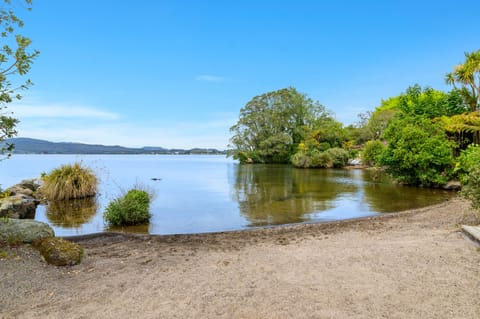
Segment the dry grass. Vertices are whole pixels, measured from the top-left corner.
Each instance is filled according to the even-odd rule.
[[[98,180],[96,176],[91,169],[87,167],[83,167],[81,162],[76,162],[70,165],[68,164],[53,170],[42,178],[44,183],[41,189],[42,195],[49,200],[54,200],[77,199],[95,196],[97,192]]]

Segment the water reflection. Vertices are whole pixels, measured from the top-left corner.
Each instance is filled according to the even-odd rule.
[[[364,200],[369,206],[371,210],[382,213],[398,212],[409,209],[419,208],[438,203],[448,198],[455,196],[455,192],[438,189],[411,187],[398,185],[394,183],[384,174],[378,175],[378,173],[367,170],[362,171],[365,196]]]
[[[95,197],[89,197],[89,198],[49,202],[46,208],[46,217],[54,226],[71,227],[79,227],[84,224],[89,222],[97,213],[98,207],[98,203]]]
[[[379,213],[393,212],[430,205],[455,195],[453,193],[440,190],[422,189],[401,186],[393,184],[386,176],[382,176],[363,170],[297,169],[284,165],[237,165],[234,169],[234,200],[238,202],[240,212],[249,222],[249,226],[257,226],[274,225],[303,222],[315,220],[341,219],[372,215]]]
[[[235,167],[236,172],[235,187],[235,199],[239,204],[241,214],[249,220],[251,226],[276,225],[280,224],[304,222],[311,219],[310,213],[327,210],[335,206],[334,201],[341,194],[358,192],[358,185],[348,175],[348,171],[336,170],[309,170],[297,169],[284,165],[239,165]]]
[[[436,203],[456,194],[439,190],[411,188],[395,185],[381,177],[371,177],[370,171],[356,170],[296,169],[287,165],[240,165],[221,156],[88,155],[80,158],[87,164],[97,169],[101,182],[99,195],[96,200],[92,198],[80,201],[54,202],[47,206],[39,205],[34,219],[51,224],[58,236],[66,236],[93,233],[108,230],[157,234],[170,234],[237,230],[254,226],[323,221],[362,217],[420,207]],[[103,212],[110,201],[118,195],[120,189],[128,189],[137,182],[154,187],[157,196],[151,203],[152,218],[150,225],[109,230],[103,219]],[[78,156],[62,155],[15,155],[15,160],[0,164],[1,185],[37,176],[43,171],[48,171],[63,164],[78,160]],[[151,177],[161,177],[161,181],[151,181]]]
[[[106,228],[106,231],[121,232],[127,233],[144,234],[149,234],[149,224],[142,224],[144,225],[124,226],[110,226]]]

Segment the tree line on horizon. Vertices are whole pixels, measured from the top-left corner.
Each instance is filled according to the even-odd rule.
[[[324,168],[345,166],[348,160],[360,156],[364,163],[385,168],[399,182],[412,185],[441,186],[453,179],[460,179],[465,182],[475,163],[480,163],[480,116],[479,112],[480,96],[480,50],[465,54],[465,61],[453,68],[452,72],[446,74],[445,82],[453,87],[447,92],[416,84],[409,87],[401,94],[381,101],[380,105],[373,110],[359,115],[359,123],[345,126],[334,118],[334,114],[317,101],[291,87],[269,92],[256,96],[241,109],[238,122],[230,128],[231,136],[228,154],[242,163],[290,163],[299,168]]]

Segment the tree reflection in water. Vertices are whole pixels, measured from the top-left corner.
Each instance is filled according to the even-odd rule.
[[[367,170],[315,169],[297,169],[287,165],[267,165],[255,164],[253,165],[236,165],[234,169],[234,198],[239,204],[240,213],[249,221],[249,226],[262,226],[304,222],[312,220],[321,220],[322,213],[329,218],[336,214],[354,217],[393,212],[422,207],[438,203],[456,194],[442,190],[401,186],[392,182],[387,176],[374,176]]]
[[[356,193],[358,186],[348,177],[349,171],[317,169],[296,169],[286,165],[236,165],[235,170],[235,200],[239,203],[240,213],[248,219],[251,226],[260,226],[304,222],[310,220],[310,213],[322,211],[333,208],[335,199],[345,193]]]
[[[379,175],[375,172],[370,170],[364,170],[363,173],[364,186],[363,187],[365,195],[364,201],[368,204],[371,210],[381,213],[388,213],[397,212],[405,210],[423,207],[441,202],[449,198],[456,196],[456,192],[444,190],[439,188],[425,188],[399,185],[395,183],[384,173]]]

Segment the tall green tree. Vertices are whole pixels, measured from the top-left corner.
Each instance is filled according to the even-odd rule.
[[[406,92],[399,96],[397,108],[402,113],[415,116],[425,116],[431,119],[442,116],[452,116],[457,114],[461,114],[469,110],[462,101],[458,94],[458,92],[454,91],[447,93],[433,89],[429,87],[422,88],[420,85],[416,84],[407,88]]]
[[[18,92],[27,88],[33,84],[29,79],[22,79],[29,72],[34,59],[38,56],[39,52],[37,50],[29,51],[32,40],[18,33],[25,23],[15,14],[13,5],[10,0],[5,0],[0,5],[0,37],[1,41],[0,56],[0,143],[17,134],[16,127],[18,119],[12,117],[12,113],[7,112],[7,105],[16,99],[21,99],[21,95]],[[18,0],[15,4],[22,4],[20,7],[30,11],[31,9],[32,0]],[[5,144],[0,144],[0,154],[8,153],[13,149],[13,145]]]
[[[390,122],[394,119],[396,115],[421,116],[433,119],[439,117],[445,116],[449,117],[467,112],[469,108],[464,102],[457,89],[447,93],[427,87],[423,88],[420,85],[416,84],[409,87],[404,93],[386,100],[382,100],[381,105],[376,108],[374,112],[369,112],[361,114],[362,124],[362,128],[369,139],[374,140],[382,140],[384,133]]]
[[[306,94],[299,93],[294,87],[290,87],[256,96],[240,110],[240,116],[238,121],[230,130],[233,135],[230,140],[230,147],[229,154],[243,162],[278,163],[288,163],[291,157],[296,151],[299,144],[312,129],[319,119],[331,116],[320,103],[309,98]]]
[[[452,72],[446,74],[445,79],[446,83],[454,86],[455,89],[458,90],[465,100],[465,102],[469,105],[472,112],[474,112],[478,110],[480,103],[480,49],[471,53],[465,52],[465,59],[464,63],[455,66]]]

